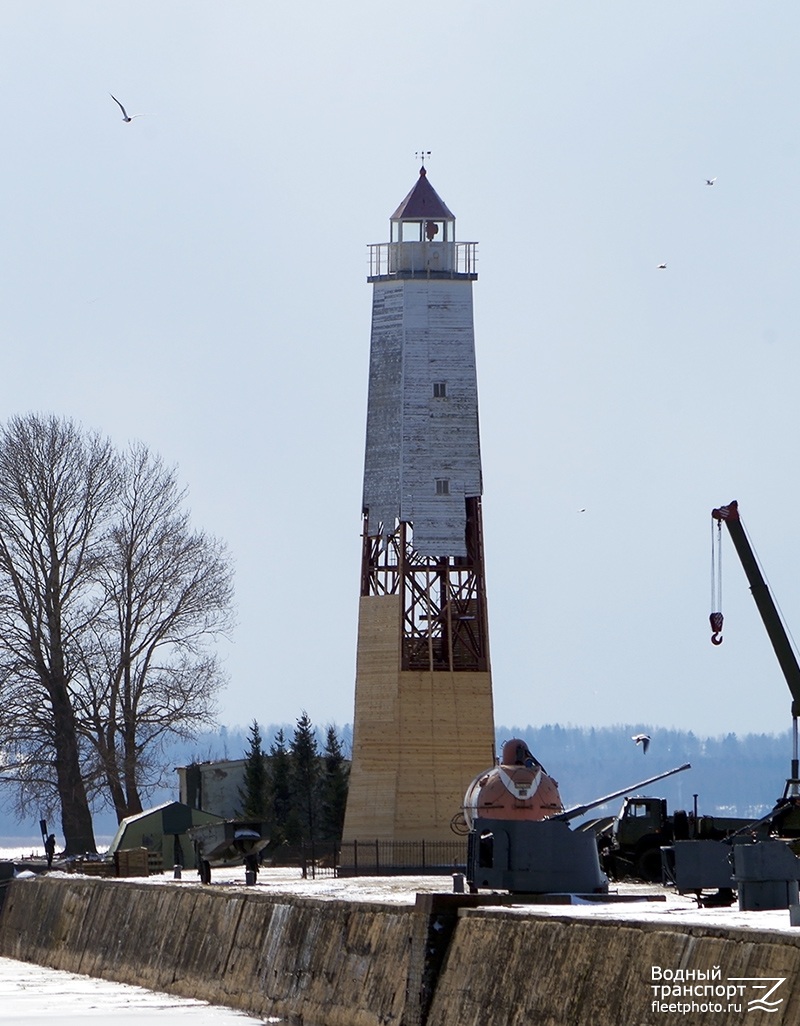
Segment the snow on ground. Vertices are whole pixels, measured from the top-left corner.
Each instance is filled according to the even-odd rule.
[[[0,958],[0,1024],[11,1026],[33,1026],[58,1022],[60,1026],[81,1026],[89,1022],[118,1022],[123,1026],[206,1026],[247,1026],[251,1024],[263,1024],[265,1020],[191,999],[178,998],[137,987],[100,980],[3,958]],[[267,1022],[279,1023],[284,1020],[268,1018]]]
[[[491,902],[485,907],[501,907],[518,915],[584,918],[607,921],[623,920],[675,924],[710,925],[737,928],[783,931],[800,936],[800,927],[791,927],[789,909],[761,911],[739,911],[737,899],[731,907],[700,908],[692,895],[679,895],[671,888],[639,883],[617,883],[610,886],[610,900],[597,902],[572,895],[560,896],[559,903],[533,902],[511,899],[506,895],[494,906]],[[446,875],[337,878],[326,876],[304,879],[298,868],[262,868],[254,885],[246,885],[244,867],[213,869],[210,887],[224,889],[246,888],[269,894],[289,894],[324,900],[340,900],[414,906],[417,893],[453,893],[453,877]],[[201,886],[196,870],[184,870],[179,881],[174,880],[172,873],[157,874],[146,878],[132,878],[131,882],[160,886]],[[481,896],[488,897],[492,892],[482,891]]]
[[[739,911],[737,900],[728,908],[700,908],[692,895],[679,895],[672,888],[636,883],[611,883],[611,895],[641,899],[636,901],[587,902],[573,895],[570,903],[550,904],[503,900],[502,907],[520,915],[586,918],[617,921],[621,920],[721,926],[733,928],[764,929],[800,935],[800,927],[791,927],[789,909],[762,911]],[[266,893],[299,895],[317,899],[374,902],[413,906],[417,893],[453,892],[453,879],[450,875],[335,878],[328,875],[304,879],[299,868],[279,868],[263,867],[253,888]],[[131,882],[160,886],[202,886],[195,869],[184,869],[180,880],[174,880],[172,870],[145,878],[131,878]],[[244,866],[229,868],[213,868],[210,886],[214,888],[246,888]],[[0,849],[0,858],[18,858],[28,850]],[[641,900],[656,895],[660,900]]]
[[[571,904],[554,904],[513,901],[509,904],[505,895],[501,906],[522,915],[586,918],[711,925],[754,929],[783,930],[800,935],[800,928],[791,926],[789,909],[762,911],[738,911],[738,899],[728,908],[700,908],[692,895],[679,895],[671,888],[639,883],[619,883],[610,885],[611,902],[595,902],[571,896]],[[272,893],[289,893],[322,899],[414,904],[417,893],[453,892],[453,879],[449,876],[374,877],[301,879],[300,870],[272,869],[261,869],[254,887]],[[229,887],[244,886],[244,870],[212,870],[212,886]],[[194,880],[194,872],[183,873],[186,882]],[[620,901],[620,897],[638,899],[634,901]],[[487,897],[491,892],[481,891]],[[652,897],[659,900],[643,900]]]

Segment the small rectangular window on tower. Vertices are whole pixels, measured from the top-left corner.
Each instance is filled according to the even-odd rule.
[[[447,387],[445,381],[433,382],[433,397],[438,398],[444,398],[447,394]]]
[[[436,495],[450,495],[449,483],[449,479],[438,478],[435,482],[436,486]]]

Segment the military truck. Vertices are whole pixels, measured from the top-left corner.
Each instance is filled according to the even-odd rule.
[[[674,841],[695,839],[720,840],[740,831],[744,832],[756,826],[752,819],[697,815],[680,810],[669,815],[666,798],[645,796],[626,797],[617,816],[604,818],[582,826],[595,830],[603,869],[613,880],[630,875],[648,881],[661,881],[661,847],[671,845]]]

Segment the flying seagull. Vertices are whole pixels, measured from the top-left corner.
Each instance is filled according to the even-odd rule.
[[[642,744],[643,755],[647,752],[650,741],[650,736],[646,734],[638,734],[632,736],[632,740],[634,740],[638,746],[638,744]]]
[[[706,185],[711,186],[715,185],[716,177],[710,179],[706,179]]]
[[[665,261],[664,263],[660,263],[657,267],[659,269],[666,269],[667,265]]]
[[[143,116],[145,115],[139,114],[129,115],[121,102],[117,98],[110,94],[113,100],[117,103],[120,108],[122,112],[123,117],[123,121],[127,123],[131,122],[135,117]]]

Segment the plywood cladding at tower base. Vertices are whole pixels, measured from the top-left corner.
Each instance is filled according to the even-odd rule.
[[[374,866],[386,856],[379,846],[386,843],[394,870],[430,864],[432,841],[442,862],[452,865],[465,841],[450,826],[458,828],[465,791],[476,775],[494,764],[494,735],[481,502],[482,486],[472,288],[475,278],[475,243],[455,242],[455,217],[431,186],[423,166],[417,182],[390,219],[390,241],[370,246],[370,281],[373,291],[362,518],[362,557],[352,762],[342,845],[362,867],[361,844],[374,846]]]
[[[360,606],[354,738],[350,779],[359,782],[348,801],[343,840],[452,841],[456,837],[449,824],[461,809],[466,786],[476,774],[493,764],[492,711],[490,673],[399,671],[399,599],[395,596],[362,598]]]

